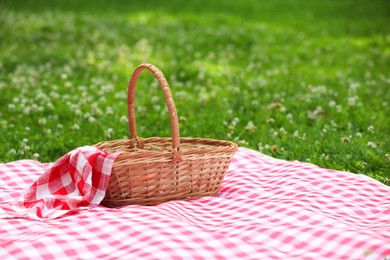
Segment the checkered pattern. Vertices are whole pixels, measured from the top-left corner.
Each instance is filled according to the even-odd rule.
[[[390,188],[366,176],[325,169],[306,163],[278,160],[244,148],[239,148],[227,173],[218,196],[201,198],[188,201],[173,201],[152,207],[133,205],[111,209],[99,206],[45,222],[22,219],[0,219],[0,259],[211,259],[378,259],[382,260],[390,258]],[[31,161],[20,161],[0,166],[0,202],[15,199],[49,166]]]
[[[20,199],[13,201],[0,203],[0,207],[4,212],[0,217],[18,217],[36,219],[53,219],[72,212],[78,211],[83,208],[97,206],[103,200],[109,181],[114,160],[119,153],[109,154],[94,147],[90,146],[85,146],[76,149],[66,154],[49,167],[45,169],[43,174],[30,186]],[[18,167],[15,168],[14,164],[7,164],[7,166],[19,173]],[[19,193],[15,192],[10,197],[17,197]],[[35,167],[32,172],[36,172]],[[37,165],[38,169],[42,167]]]

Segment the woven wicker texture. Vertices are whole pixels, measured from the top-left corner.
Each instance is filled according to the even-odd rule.
[[[94,146],[109,152],[122,152],[115,161],[106,195],[101,204],[110,207],[133,204],[150,205],[155,205],[172,200],[187,200],[217,193],[233,155],[237,149],[237,144],[227,141],[199,138],[180,138],[178,118],[173,98],[168,84],[162,72],[152,64],[142,64],[136,68],[130,80],[128,90],[128,105],[130,138],[118,140],[101,142]],[[150,71],[156,77],[164,94],[170,117],[172,132],[172,138],[159,137],[139,138],[136,129],[135,106],[134,98],[137,80],[141,72],[146,69]]]

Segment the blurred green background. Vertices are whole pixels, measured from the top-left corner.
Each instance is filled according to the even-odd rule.
[[[388,184],[390,175],[390,90],[390,2],[377,0],[269,1],[112,1],[20,1],[2,0],[0,6],[0,160],[6,162],[25,158],[52,161],[75,147],[128,136],[126,98],[127,82],[136,66],[145,62],[153,63],[163,71],[171,86],[180,118],[182,136],[194,136],[230,140],[278,158],[310,162],[324,167],[366,174]],[[170,136],[170,128],[162,94],[152,76],[142,73],[137,90],[137,114],[140,136]]]

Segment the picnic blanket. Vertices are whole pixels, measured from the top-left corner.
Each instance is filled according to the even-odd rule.
[[[390,259],[390,187],[363,175],[325,169],[307,163],[279,160],[245,148],[239,148],[227,172],[218,195],[185,201],[173,201],[155,206],[132,205],[115,208],[99,206],[66,214],[61,217],[46,221],[40,221],[22,218],[0,218],[0,259],[222,259]],[[0,165],[0,204],[7,204],[20,198],[53,164],[43,164],[35,161],[23,160]]]

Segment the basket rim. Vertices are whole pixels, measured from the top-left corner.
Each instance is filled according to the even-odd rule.
[[[225,147],[230,147],[234,148],[239,146],[234,142],[232,141],[215,139],[198,137],[180,137],[180,143],[191,143],[206,144],[210,146],[214,146],[216,147],[220,146]],[[156,142],[159,140],[163,140],[166,142],[172,141],[172,137],[159,137],[153,136],[155,137],[139,138],[141,139],[146,143],[150,143],[154,141]],[[131,142],[131,139],[121,138],[123,139],[118,139],[101,141],[95,144],[95,146],[98,145],[106,143],[112,143],[121,141],[126,142]],[[217,143],[219,145],[213,145],[213,143]]]
[[[147,148],[131,148],[127,145],[132,141],[128,139],[119,139],[100,142],[94,145],[107,152],[119,152],[122,154],[118,156],[117,161],[120,161],[128,156],[136,156],[138,159],[150,157],[153,161],[161,159],[164,161],[168,158],[172,158],[172,147],[169,146],[172,137],[151,137],[142,139]],[[182,144],[180,151],[180,154],[187,159],[193,155],[205,157],[213,157],[228,153],[235,153],[238,148],[237,144],[230,141],[213,139],[201,138],[193,138],[185,137],[180,140]],[[166,147],[159,149],[152,149],[153,144],[157,144],[166,142]],[[116,144],[122,141],[121,147]],[[190,147],[192,143],[194,147]],[[111,145],[111,147],[107,147],[107,145]]]

